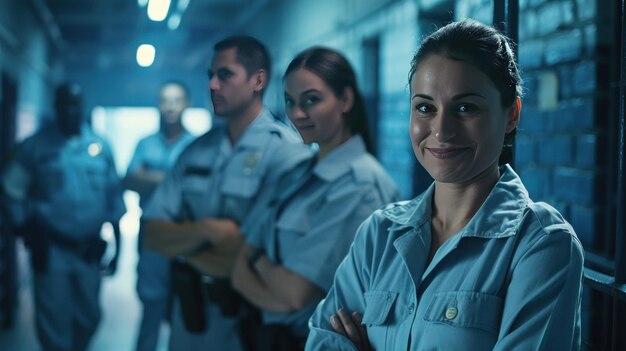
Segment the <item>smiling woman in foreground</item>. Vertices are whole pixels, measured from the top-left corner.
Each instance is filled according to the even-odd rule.
[[[306,350],[514,350],[574,350],[580,347],[580,303],[582,288],[582,248],[572,228],[555,209],[547,204],[532,201],[518,176],[508,164],[506,149],[519,122],[521,107],[521,80],[508,39],[492,28],[471,20],[448,24],[426,38],[413,59],[409,75],[411,116],[410,135],[416,158],[436,181],[414,200],[396,203],[376,212],[361,225],[348,255],[338,269],[331,289],[310,320],[310,331]]]

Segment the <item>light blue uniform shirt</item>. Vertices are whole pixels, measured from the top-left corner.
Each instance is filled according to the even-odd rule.
[[[348,311],[361,311],[373,350],[578,350],[580,346],[580,304],[582,288],[583,250],[572,228],[550,205],[531,201],[517,174],[506,164],[503,174],[479,210],[465,227],[441,246],[429,265],[427,260],[431,243],[431,207],[434,185],[412,201],[397,203],[375,213],[362,224],[350,252],[337,271],[331,291],[319,305],[310,321],[311,331],[306,350],[357,350],[347,338],[333,331],[328,318],[342,306]]]
[[[167,172],[174,164],[180,154],[194,139],[192,135],[186,131],[184,131],[172,141],[168,141],[162,132],[158,132],[148,136],[139,141],[136,147],[135,151],[127,169],[127,174],[131,174],[142,166],[146,171],[157,172]],[[140,206],[144,209],[151,195],[140,197]]]
[[[191,143],[180,156],[174,167],[155,192],[142,217],[147,220],[154,219],[173,221],[190,220],[199,220],[205,218],[215,218],[230,219],[241,224],[249,213],[261,189],[273,183],[285,172],[310,154],[295,132],[276,120],[266,108],[248,127],[235,145],[231,145],[225,124],[217,126]],[[172,332],[172,347],[210,347],[198,344],[209,342],[217,349],[236,349],[239,342],[233,319],[224,317],[216,305],[210,304],[207,330],[192,341],[182,346],[176,341],[177,335]]]
[[[183,151],[175,165],[162,184],[156,190],[144,213],[144,219],[157,219],[174,221],[185,220],[198,220],[204,218],[223,218],[242,223],[256,198],[261,187],[267,183],[270,178],[278,177],[309,153],[293,130],[289,129],[274,118],[268,110],[264,110],[248,127],[235,145],[231,145],[225,124],[219,125],[195,140]],[[285,152],[286,148],[293,152]]]
[[[121,182],[116,172],[110,147],[104,139],[96,135],[87,127],[83,127],[80,134],[68,137],[62,134],[55,123],[51,123],[23,142],[18,149],[14,162],[10,165],[3,179],[4,186],[8,194],[24,193],[26,198],[17,201],[18,205],[13,207],[13,219],[15,224],[20,225],[33,216],[37,216],[43,225],[60,234],[68,240],[80,241],[98,238],[103,222],[117,223],[126,210],[123,202]],[[82,260],[75,252],[56,245],[53,240],[49,253],[49,270],[64,271],[74,270]],[[18,173],[24,174],[18,179],[14,175]]]
[[[336,269],[348,251],[359,224],[375,210],[387,203],[397,200],[398,191],[394,183],[374,157],[367,153],[362,138],[356,135],[335,149],[320,161],[314,164],[315,155],[288,174],[288,179],[283,180],[278,188],[285,191],[271,194],[274,199],[264,215],[264,219],[260,221],[257,216],[252,216],[243,228],[244,233],[248,233],[250,245],[264,248],[269,259],[309,280],[324,291],[329,290]],[[307,322],[319,301],[314,301],[308,306],[292,313],[275,313],[264,311],[263,316],[264,323],[276,323],[289,325],[296,335],[305,336],[308,332]]]

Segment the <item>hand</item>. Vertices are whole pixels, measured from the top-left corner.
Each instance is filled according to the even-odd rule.
[[[370,351],[371,349],[366,329],[362,323],[362,318],[361,314],[357,312],[353,312],[351,317],[342,307],[337,312],[330,317],[330,322],[336,332],[345,336],[351,340],[358,350],[363,351]]]
[[[239,227],[236,222],[226,219],[211,218],[201,221],[201,225],[203,225],[205,229],[205,235],[208,235],[209,241],[221,252],[226,252],[230,255],[236,255],[244,241],[244,238],[239,231]]]

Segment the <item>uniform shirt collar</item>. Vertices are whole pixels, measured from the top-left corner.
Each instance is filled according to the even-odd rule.
[[[352,161],[358,156],[367,152],[362,138],[358,135],[354,135],[348,140],[333,150],[325,157],[315,165],[313,172],[317,177],[327,182],[331,182],[350,171]]]
[[[264,106],[261,112],[254,119],[246,129],[236,144],[236,147],[253,148],[261,147],[267,142],[267,138],[261,136],[268,133],[268,131],[274,129],[274,125],[277,121],[270,111]],[[226,132],[227,128],[225,128]]]
[[[519,177],[508,164],[501,168],[502,175],[481,207],[469,222],[460,232],[462,237],[473,237],[496,238],[515,235],[519,224],[526,209],[531,201],[528,194]],[[434,182],[426,191],[411,201],[400,202],[384,210],[383,215],[397,225],[393,227],[419,227],[431,219],[432,207],[432,197],[434,190]]]

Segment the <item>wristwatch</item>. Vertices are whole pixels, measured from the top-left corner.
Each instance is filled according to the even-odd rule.
[[[252,271],[256,271],[255,266],[256,262],[260,259],[261,256],[265,254],[265,250],[260,248],[255,248],[248,257],[248,261],[247,259],[249,269]]]

